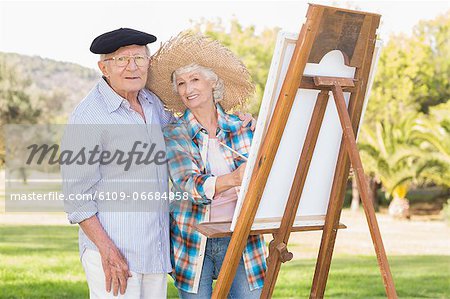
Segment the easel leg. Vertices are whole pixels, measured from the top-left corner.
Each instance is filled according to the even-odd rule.
[[[331,192],[330,199],[321,240],[321,243],[317,260],[310,296],[310,299],[323,298],[326,286],[336,238],[337,234],[344,197],[345,188],[339,188],[343,186],[342,180],[348,177],[349,165],[348,157],[342,149],[338,158],[337,165],[341,165],[336,170],[335,177]]]
[[[342,89],[339,85],[334,85],[332,89],[343,131],[344,138],[349,157],[356,175],[357,183],[364,209],[370,232],[376,253],[381,273],[388,298],[397,298],[395,287],[382,240],[374,209],[369,197],[367,183],[365,179],[364,172],[360,156],[357,148],[355,135],[353,131],[351,121],[346,107]]]

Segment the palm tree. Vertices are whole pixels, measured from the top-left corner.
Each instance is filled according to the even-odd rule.
[[[425,180],[433,182],[435,184],[450,187],[450,102],[431,108],[428,117],[424,117],[419,119],[416,124],[412,135],[415,139],[421,142],[420,145],[421,149],[428,154],[427,162],[422,172],[422,176]]]
[[[418,146],[417,142],[413,135],[413,128],[416,126],[419,113],[410,113],[399,117],[394,121],[383,120],[375,122],[375,126],[374,131],[364,127],[363,138],[359,144],[363,162],[367,173],[371,173],[382,185],[387,197],[393,196],[389,209],[391,215],[403,218],[409,218],[409,202],[406,195],[411,185],[416,182],[423,170],[428,168],[424,166],[428,161]]]

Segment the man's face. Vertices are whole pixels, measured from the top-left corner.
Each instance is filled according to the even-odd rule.
[[[115,52],[106,55],[106,58],[98,63],[100,69],[105,77],[107,78],[110,85],[119,95],[126,98],[126,95],[132,93],[136,93],[145,86],[147,79],[147,74],[149,62],[147,58],[148,54],[145,47],[146,46],[134,45],[122,47]],[[125,66],[117,66],[117,60],[127,61],[126,56],[142,56],[146,57],[145,65],[138,66],[134,59],[129,59]],[[114,57],[115,60],[110,59]]]

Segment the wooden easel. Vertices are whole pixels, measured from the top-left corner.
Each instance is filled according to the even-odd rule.
[[[355,172],[358,186],[384,284],[388,298],[397,298],[396,292],[380,233],[373,206],[368,195],[368,189],[356,143],[356,134],[360,121],[376,38],[376,30],[379,25],[380,15],[318,5],[310,4],[307,14],[307,19],[300,32],[292,58],[267,133],[259,151],[255,168],[250,179],[254,183],[250,185],[234,232],[230,233],[230,223],[208,223],[198,225],[197,229],[208,237],[221,237],[231,234],[231,239],[212,298],[226,298],[231,286],[240,259],[249,234],[273,233],[274,238],[269,247],[268,267],[262,294],[262,298],[271,298],[281,264],[292,259],[292,255],[287,248],[290,233],[294,231],[323,230],[322,238],[310,295],[310,298],[323,298],[327,280],[337,232],[339,228],[346,228],[339,222],[343,203],[346,183],[351,163]],[[297,92],[298,88],[320,90],[314,109],[294,179],[281,223],[278,229],[251,231],[252,226],[271,168]],[[343,132],[329,203],[323,226],[307,227],[293,227],[296,214],[329,97],[329,91],[333,94]],[[345,58],[345,64],[356,68],[355,78],[324,77],[320,76],[312,77],[302,76],[307,62],[318,63],[325,54],[334,49],[340,50]],[[349,104],[347,109],[343,92],[351,92]]]

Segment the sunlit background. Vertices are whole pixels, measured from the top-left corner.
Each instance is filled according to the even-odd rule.
[[[9,124],[41,125],[65,124],[70,113],[100,78],[97,68],[98,56],[89,52],[90,43],[99,34],[122,27],[129,27],[152,33],[159,38],[150,48],[155,52],[161,43],[187,29],[202,33],[220,41],[240,57],[249,69],[256,87],[256,93],[242,109],[257,117],[268,74],[276,37],[279,31],[298,32],[305,18],[308,1],[96,1],[28,1],[0,1],[0,298],[87,298],[87,283],[78,257],[77,226],[69,226],[65,213],[12,213],[5,208],[5,143],[12,149],[26,134],[18,131],[13,138],[6,139],[2,129]],[[397,289],[400,298],[450,298],[450,101],[450,1],[324,1],[310,0],[310,2],[382,14],[378,35],[383,45],[358,143],[370,190],[370,197],[376,209],[381,231]],[[326,294],[327,298],[384,298],[384,290],[355,181],[352,175],[348,181],[343,213],[341,219],[348,227],[338,233]],[[294,254],[294,260],[283,265],[274,294],[275,298],[308,298],[321,236],[320,232],[292,234],[288,247]],[[32,179],[43,174],[45,169],[18,169],[8,169],[22,191],[33,190]],[[44,192],[59,192],[61,186],[54,184],[40,189]],[[169,298],[176,298],[176,291],[169,279]],[[59,177],[58,169],[53,169],[54,181]]]

